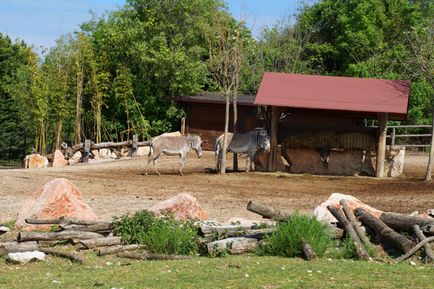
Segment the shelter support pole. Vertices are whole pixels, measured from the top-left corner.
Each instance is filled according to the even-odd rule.
[[[272,107],[271,124],[271,135],[270,154],[268,166],[268,171],[275,171],[276,160],[277,152],[277,131],[279,115],[279,112],[277,107]]]
[[[378,119],[378,142],[377,147],[376,168],[376,177],[380,177],[380,178],[384,176],[384,166],[385,160],[386,146],[387,128],[388,114],[386,113],[380,113]]]
[[[181,124],[180,133],[183,135],[185,135],[186,122],[186,118],[184,117],[182,117],[181,120]]]

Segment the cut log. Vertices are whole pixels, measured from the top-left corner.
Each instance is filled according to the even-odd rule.
[[[420,227],[427,226],[434,226],[434,218],[424,218],[416,216],[411,216],[394,213],[388,213],[384,212],[380,217],[380,221],[381,220],[387,225],[393,229],[398,230],[405,230],[412,231],[414,225],[419,225]]]
[[[267,234],[268,234],[272,233],[276,231],[276,227],[269,227],[271,228],[260,229],[256,229],[241,231],[243,230],[229,231],[222,231],[216,230],[211,232],[216,232],[217,234],[217,238],[222,239],[232,237],[241,237],[241,236],[249,238],[262,239]],[[210,238],[215,237],[213,233],[204,234],[205,239],[206,238]]]
[[[5,233],[10,231],[10,229],[8,227],[4,226],[0,226],[0,235],[4,234]]]
[[[192,256],[176,255],[166,255],[162,254],[146,253],[147,252],[143,253],[124,251],[126,252],[118,252],[117,255],[118,257],[134,259],[139,260],[181,260],[190,259],[191,257]]]
[[[353,213],[350,209],[346,201],[347,200],[341,199],[340,203],[345,214],[345,215],[354,228],[357,234],[362,242],[365,246],[371,246],[371,244],[368,237],[367,237],[365,233],[360,226]]]
[[[115,254],[119,252],[135,250],[141,249],[146,247],[143,245],[136,244],[132,244],[130,245],[122,245],[110,246],[98,248],[97,254],[100,256]]]
[[[270,206],[258,203],[254,201],[249,201],[247,205],[247,210],[248,210],[255,213],[260,215],[265,218],[269,219],[282,220],[286,219],[290,217],[290,214],[286,213],[283,212]]]
[[[20,232],[18,236],[19,242],[30,241],[44,241],[67,240],[74,239],[79,240],[92,239],[103,238],[104,236],[100,234],[93,232],[68,231],[63,231],[61,232]]]
[[[426,262],[433,262],[434,260],[434,255],[430,245],[428,243],[424,245],[424,246],[426,258],[425,259]],[[421,241],[422,241],[426,239],[426,238],[418,225],[414,225],[413,228],[416,235],[420,242]]]
[[[102,232],[106,233],[112,230],[113,228],[113,224],[109,222],[98,222],[100,223],[96,223],[88,225],[68,224],[61,224],[59,227],[60,229],[65,230],[83,231],[92,232]]]
[[[219,251],[227,252],[231,254],[237,254],[254,251],[256,249],[258,242],[255,238],[250,238],[240,237],[238,238],[229,238],[208,243],[207,246],[208,253],[211,255]]]
[[[369,227],[384,241],[391,244],[398,249],[405,253],[409,252],[415,245],[414,243],[406,238],[402,235],[396,232],[389,227],[380,219],[376,218],[361,208],[356,208],[354,212],[356,216],[364,225]]]
[[[43,252],[43,253],[59,257],[69,259],[70,261],[82,264],[84,263],[84,260],[77,256],[73,254],[62,252],[50,249],[45,248],[41,248],[39,251]]]
[[[359,259],[368,260],[369,256],[358,235],[353,226],[350,222],[345,216],[341,208],[337,208],[333,206],[327,206],[327,208],[332,214],[343,226],[345,231],[350,238],[354,245],[356,249],[356,253]]]
[[[241,233],[247,232],[249,231],[264,230],[264,229],[251,229],[254,227],[251,225],[208,225],[204,224],[200,226],[201,232],[204,234],[209,234],[216,233],[220,234]],[[275,227],[271,227],[273,228],[265,228],[265,231],[267,229],[274,229],[275,231]]]
[[[68,219],[62,218],[46,220],[45,220],[26,218],[25,221],[26,223],[31,224],[39,225],[42,224],[62,224],[66,225],[67,224],[71,224],[87,226],[99,224],[103,223],[107,223],[105,222],[99,222],[87,221]]]
[[[14,241],[12,242],[8,242],[0,243],[0,256],[6,255],[9,253],[24,252],[31,251],[35,251],[39,250],[39,247],[37,242],[25,242],[19,243]]]
[[[317,258],[316,254],[310,245],[307,241],[303,239],[301,243],[302,250],[305,258],[308,261],[310,261]]]
[[[405,254],[396,259],[396,262],[399,262],[404,260],[410,257],[422,247],[429,243],[430,242],[434,241],[434,236],[425,239],[419,243],[410,250]]]
[[[79,243],[88,249],[91,249],[97,247],[109,246],[116,245],[120,245],[121,243],[121,238],[119,237],[104,237],[106,238],[102,238],[83,240]]]
[[[133,143],[131,139],[127,141],[119,142],[109,142],[95,143],[91,143],[90,149],[92,150],[96,149],[109,148],[114,148],[127,147],[132,146]],[[75,144],[72,148],[74,152],[79,151],[84,149],[84,147],[83,143]],[[137,142],[137,146],[148,146],[150,145],[150,141],[144,141],[140,142]]]
[[[425,233],[432,234],[434,233],[434,226],[423,226],[419,228]]]

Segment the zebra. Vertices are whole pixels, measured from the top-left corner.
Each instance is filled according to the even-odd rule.
[[[232,133],[228,133],[228,147],[226,151],[236,153],[247,153],[246,164],[246,171],[253,170],[253,157],[257,150],[262,149],[268,152],[270,149],[270,138],[267,133],[265,129],[257,129],[243,133],[236,133],[235,135]],[[214,148],[216,163],[216,171],[220,171],[221,167],[221,160],[222,156],[224,133],[216,139],[216,142]]]
[[[150,150],[148,156],[147,165],[145,174],[148,175],[148,168],[151,161],[153,162],[155,171],[159,176],[160,174],[156,166],[156,163],[162,153],[169,155],[180,155],[180,170],[179,170],[181,177],[183,174],[183,169],[187,154],[191,149],[195,150],[195,151],[199,159],[202,155],[202,147],[201,149],[202,141],[200,135],[188,134],[189,135],[175,136],[161,136],[151,141],[150,146]]]

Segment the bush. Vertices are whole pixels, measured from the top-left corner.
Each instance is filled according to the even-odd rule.
[[[115,235],[120,236],[125,243],[130,244],[144,244],[148,252],[166,254],[175,254],[186,255],[196,253],[198,249],[197,242],[197,228],[190,222],[174,220],[172,216],[166,217],[156,217],[154,213],[147,211],[140,211],[131,216],[127,215],[114,218],[114,229]]]
[[[276,232],[272,233],[264,239],[264,245],[260,246],[259,251],[260,254],[286,257],[296,257],[302,255],[301,242],[303,238],[311,245],[316,254],[320,257],[333,245],[333,241],[327,225],[320,222],[314,217],[303,215],[297,213],[291,216],[288,220],[278,223]]]

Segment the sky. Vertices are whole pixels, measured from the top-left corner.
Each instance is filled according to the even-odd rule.
[[[124,5],[125,0],[0,0],[0,33],[5,34],[14,40],[19,38],[23,40],[27,43],[36,47],[41,47],[49,48],[55,45],[55,41],[59,36],[78,30],[80,24],[90,19],[90,11],[96,12],[97,17],[108,11],[114,10]],[[226,0],[230,11],[235,18],[245,20],[249,28],[253,31],[253,35],[257,37],[262,29],[267,26],[271,26],[284,17],[293,13],[297,6],[298,0]]]

